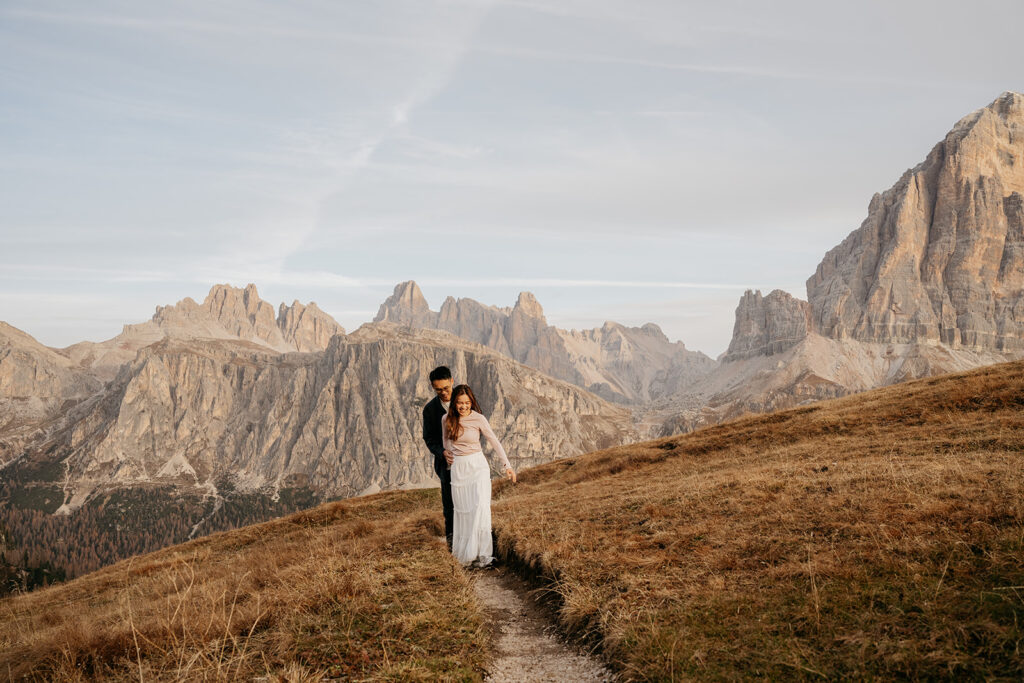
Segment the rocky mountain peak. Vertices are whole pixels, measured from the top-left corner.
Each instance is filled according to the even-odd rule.
[[[660,327],[660,326],[653,322],[649,322],[638,328],[643,332],[653,338],[669,343],[669,340],[667,336]]]
[[[906,172],[893,187],[873,199],[863,225],[827,254],[807,284],[813,327],[828,337],[892,343],[928,342],[966,349],[1014,352],[1024,351],[1024,111],[1024,96],[1008,91],[988,106],[962,119],[919,165]]]
[[[971,131],[979,125],[988,122],[1000,121],[1011,128],[1018,128],[1024,120],[1024,94],[1011,91],[1004,91],[1001,95],[988,105],[974,111],[960,119],[954,126],[949,135],[959,137]]]
[[[332,317],[320,309],[314,301],[305,306],[295,299],[290,307],[280,303],[278,311],[277,324],[284,339],[295,347],[296,351],[305,352],[319,351],[327,348],[332,337],[336,335],[345,335],[345,330]]]
[[[1024,95],[1007,91],[989,105],[970,114],[959,121],[941,144],[959,166],[966,177],[1002,178],[1006,184],[1019,188],[1024,182],[1024,161],[1021,154],[1021,147],[1024,143]]]
[[[415,281],[411,280],[397,284],[391,296],[382,303],[373,322],[386,321],[416,327],[432,327],[436,316],[430,309],[424,295]]]
[[[212,286],[202,308],[230,335],[247,340],[262,342],[277,350],[286,350],[288,346],[280,332],[273,306],[260,298],[256,286],[250,283],[243,289],[233,287],[225,284]]]
[[[620,402],[634,402],[668,394],[711,370],[716,363],[703,354],[687,351],[682,344],[670,342],[655,324],[639,328],[626,328],[612,321],[595,330],[561,330],[547,323],[542,306],[533,294],[525,291],[520,293],[513,307],[501,307],[486,305],[472,299],[447,297],[437,313],[430,310],[414,281],[397,285],[393,294],[382,304],[374,322],[388,321],[408,327],[444,330],[462,338],[488,347],[551,376],[577,385],[608,399]]]
[[[44,418],[62,407],[65,401],[85,398],[100,388],[102,383],[63,354],[45,346],[26,333],[0,320],[0,432],[13,425],[26,424]],[[4,449],[0,444],[0,462],[4,461]]]
[[[517,301],[513,309],[513,313],[518,312],[529,317],[538,319],[546,324],[546,321],[543,309],[541,305],[532,293],[523,291],[519,295]]]
[[[276,314],[273,305],[261,299],[254,283],[240,289],[223,283],[212,287],[201,305],[186,297],[174,305],[158,306],[151,320],[143,323],[126,325],[120,335],[101,343],[81,342],[62,351],[76,364],[89,368],[104,380],[112,379],[123,365],[132,361],[140,349],[166,338],[181,340],[201,339],[240,340],[254,343],[278,352],[325,350],[332,336],[346,332],[332,317],[313,304],[303,305],[296,301],[291,307],[281,305]]]
[[[218,318],[232,318],[237,319],[246,318],[252,320],[257,317],[269,313],[273,317],[273,310],[269,303],[262,300],[255,285],[251,283],[244,288],[237,288],[227,284],[218,284],[213,286],[204,301],[204,307]]]
[[[722,360],[726,362],[757,356],[765,356],[780,353],[800,343],[810,331],[810,309],[808,303],[798,299],[783,290],[775,290],[763,297],[760,291],[747,290],[741,298],[736,310],[733,338],[725,355]]]

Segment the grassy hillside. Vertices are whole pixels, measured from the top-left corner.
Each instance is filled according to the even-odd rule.
[[[0,601],[0,675],[14,679],[59,680],[250,680],[255,676],[269,676],[269,680],[361,679],[370,677],[394,680],[467,680],[478,676],[485,652],[485,632],[470,585],[437,537],[436,490],[392,493],[328,504],[281,519],[207,537],[116,564],[71,582]]]
[[[596,453],[524,472],[517,487],[501,487],[493,515],[501,549],[559,596],[564,625],[600,640],[613,663],[629,676],[644,680],[775,678],[946,678],[1022,680],[1024,669],[1024,363],[993,366],[964,375],[929,379],[785,412],[748,418],[681,436]]]
[[[525,471],[517,485],[496,484],[494,518],[501,553],[555,598],[564,627],[601,644],[607,657],[626,678],[642,680],[781,678],[947,678],[1020,680],[1024,669],[1024,363],[907,384],[795,410],[740,420],[682,436],[594,453]],[[387,493],[323,506],[291,517],[201,539],[109,567],[66,584],[0,601],[0,674],[50,679],[288,679],[479,680],[488,657],[489,634],[471,587],[440,541],[437,491]]]

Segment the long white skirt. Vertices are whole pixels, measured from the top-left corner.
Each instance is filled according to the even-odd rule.
[[[490,467],[483,453],[479,452],[473,454],[455,457],[451,470],[451,486],[454,511],[452,553],[463,566],[473,563],[484,566],[493,560],[493,548],[491,532],[491,513],[490,509],[491,491]]]

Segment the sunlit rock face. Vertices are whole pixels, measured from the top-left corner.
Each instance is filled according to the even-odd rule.
[[[280,305],[276,315],[271,304],[261,299],[254,284],[249,284],[244,289],[225,285],[214,285],[201,305],[188,297],[174,305],[158,306],[151,320],[138,324],[125,325],[121,335],[101,343],[81,342],[61,351],[78,364],[90,368],[103,379],[112,379],[121,366],[132,361],[140,349],[166,338],[182,340],[199,339],[243,340],[280,352],[324,350],[333,335],[346,333],[344,329],[330,316],[311,303],[304,305],[297,301],[290,306]]]
[[[826,255],[807,285],[814,329],[827,337],[898,343],[919,341],[977,350],[1016,352],[1024,350],[1024,111],[1023,95],[1006,92],[990,105],[963,118],[918,166],[906,172],[892,188],[872,199],[865,223]]]
[[[29,335],[6,323],[0,321],[0,432],[16,430],[59,412],[66,403],[83,399],[99,390],[103,383],[90,373],[78,367],[69,358],[43,345]]]
[[[866,220],[838,246],[828,252],[807,284],[807,303],[778,290],[766,295],[748,291],[739,302],[732,341],[720,367],[685,391],[652,408],[644,416],[644,425],[661,425],[661,433],[691,429],[747,413],[779,409],[907,380],[1016,359],[1024,353],[1024,95],[1006,92],[990,105],[961,119],[920,165],[908,170],[891,189],[872,198]]]
[[[763,297],[760,291],[748,291],[742,297],[736,310],[733,337],[723,361],[727,362],[757,356],[778,354],[800,343],[810,331],[810,308],[807,302],[800,300],[781,290],[775,290]]]
[[[551,376],[571,383],[613,401],[630,404],[640,403],[680,391],[715,367],[716,362],[700,352],[688,351],[681,342],[671,343],[656,324],[639,327],[628,327],[612,322],[591,330],[563,330],[548,324],[541,305],[531,292],[522,292],[513,307],[499,308],[482,304],[472,299],[448,297],[437,312],[431,311],[418,286],[413,281],[397,285],[394,292],[382,305],[375,320],[393,322],[415,328],[439,329],[488,347]]]
[[[416,331],[384,323],[365,326],[351,336],[336,335],[326,350],[316,353],[277,354],[256,344],[229,340],[164,340],[143,350],[104,392],[80,407],[55,438],[67,466],[66,509],[74,509],[97,489],[153,483],[212,489],[228,480],[234,489],[270,489],[298,485],[311,487],[324,496],[348,496],[374,490],[433,484],[432,459],[422,442],[422,408],[433,396],[425,377],[436,365],[449,365],[458,380],[470,383],[516,468],[635,440],[631,412],[484,348],[438,331]]]

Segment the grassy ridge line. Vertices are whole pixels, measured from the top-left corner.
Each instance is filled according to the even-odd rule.
[[[561,597],[563,624],[598,638],[615,666],[632,679],[784,677],[1020,678],[1024,572],[1024,466],[1024,364],[991,368],[962,377],[929,380],[793,411],[742,420],[679,437],[605,451],[524,471],[518,487],[496,485],[495,523],[502,552],[529,566]],[[437,491],[392,492],[328,505],[280,520],[208,537],[121,563],[60,586],[0,602],[0,674],[46,680],[232,679],[479,680],[489,643],[469,584],[439,541]]]
[[[748,418],[684,435],[551,463],[523,473],[518,486],[496,486],[494,517],[500,552],[540,579],[560,600],[563,626],[597,639],[613,664],[630,680],[782,678],[949,678],[1021,680],[1024,668],[1024,364],[1013,363],[955,376],[930,379],[780,413]]]
[[[479,680],[488,643],[472,588],[438,538],[437,491],[393,492],[330,504],[273,521],[207,537],[114,565],[65,584],[0,601],[0,673],[8,678],[46,680],[234,680],[265,676],[269,680],[319,680],[323,677],[351,680]]]

